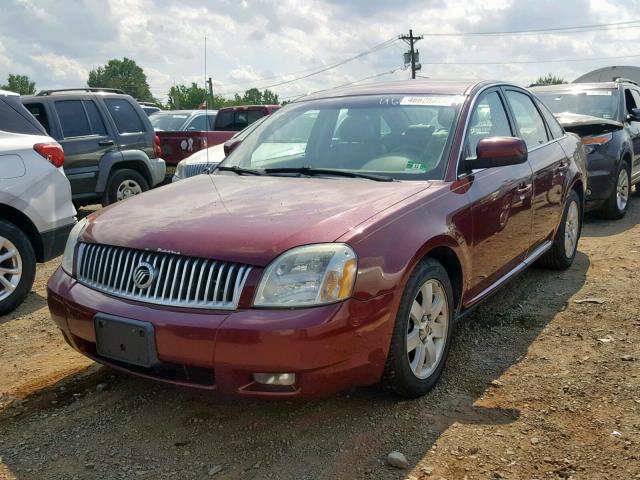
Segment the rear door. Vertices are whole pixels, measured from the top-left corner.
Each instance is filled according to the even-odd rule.
[[[114,128],[118,145],[121,151],[130,150],[137,150],[144,151],[150,159],[154,157],[153,148],[153,135],[147,127],[148,120],[140,108],[127,98],[129,97],[105,97],[103,101],[106,107]]]
[[[63,147],[65,154],[64,168],[71,184],[73,197],[77,199],[94,196],[100,160],[105,153],[116,149],[113,134],[108,128],[103,119],[94,100],[90,99],[53,100],[53,113],[57,118],[59,126],[59,131],[52,133]]]
[[[541,112],[530,95],[520,90],[510,89],[505,89],[505,93],[516,128],[518,136],[526,142],[528,149],[528,157],[533,173],[533,196],[532,200],[533,220],[531,251],[552,238],[556,227],[559,223],[563,208],[563,192],[566,173],[569,167],[569,161],[563,149],[548,129],[545,121]],[[554,128],[555,133],[560,137],[564,135],[561,129]]]
[[[626,86],[624,90],[625,94],[625,110],[624,121],[631,138],[634,152],[633,153],[633,169],[634,173],[638,169],[638,165],[640,162],[640,122],[633,120],[630,116],[634,108],[640,108],[640,101],[637,92]]]
[[[468,194],[472,205],[473,245],[473,271],[470,281],[469,302],[473,302],[485,294],[502,278],[517,267],[524,259],[531,243],[532,217],[531,203],[532,191],[532,172],[529,162],[522,164],[489,169],[473,170]],[[466,134],[465,147],[465,155],[471,166],[476,154],[476,147],[480,139],[497,136],[515,136],[515,130],[508,117],[502,92],[498,89],[492,89],[481,94],[473,107]]]

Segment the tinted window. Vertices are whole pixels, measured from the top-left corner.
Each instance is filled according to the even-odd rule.
[[[505,110],[500,97],[497,92],[493,91],[480,98],[473,111],[470,123],[467,141],[468,156],[475,156],[477,144],[481,139],[496,136],[512,136],[511,130]]]
[[[119,133],[135,133],[144,131],[143,125],[137,112],[129,102],[123,99],[105,99],[105,103],[115,123]]]
[[[510,105],[515,117],[515,121],[518,128],[520,137],[525,141],[529,149],[533,148],[548,141],[547,133],[543,119],[529,96],[519,92],[508,90],[506,94]]]
[[[188,131],[206,131],[207,129],[207,124],[205,115],[199,115],[192,119],[186,129]]]
[[[250,110],[248,113],[248,123],[250,124],[254,122],[265,115],[265,112],[261,110]]]
[[[104,123],[102,117],[99,112],[96,105],[93,101],[83,101],[90,122],[91,128],[91,132],[95,135],[100,135],[105,136],[107,134]]]
[[[234,119],[234,111],[224,111],[218,113],[216,119],[216,130],[230,130],[233,125]]]
[[[564,135],[564,131],[556,119],[541,101],[536,101],[538,108],[541,112],[546,121],[551,133],[552,138],[559,138]]]
[[[51,135],[50,125],[46,111],[45,106],[41,103],[35,103],[31,104],[24,105],[27,109],[45,129],[48,134]]]
[[[62,128],[62,133],[65,138],[70,138],[91,135],[91,128],[84,108],[80,100],[67,100],[65,101],[56,101],[54,105]]]
[[[633,89],[631,91],[634,102],[636,104],[636,108],[640,107],[640,94],[637,90]]]
[[[0,130],[5,132],[35,135],[44,135],[44,130],[37,126],[37,122],[30,123],[34,120],[29,118],[30,114],[21,103],[18,96],[2,96],[0,99]]]

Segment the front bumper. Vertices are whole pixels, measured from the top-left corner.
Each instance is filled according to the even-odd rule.
[[[213,390],[226,394],[267,397],[322,397],[356,386],[375,384],[380,380],[386,359],[395,317],[393,292],[365,301],[351,299],[337,304],[311,308],[287,310],[250,309],[231,311],[208,311],[188,309],[173,309],[115,298],[88,288],[58,269],[48,283],[48,303],[52,318],[61,329],[66,340],[73,348],[99,362],[130,373],[171,383]],[[96,351],[93,319],[98,312],[153,324],[158,357],[161,363],[157,368],[141,368],[100,357]],[[296,373],[296,382],[293,386],[276,388],[255,383],[252,373]]]

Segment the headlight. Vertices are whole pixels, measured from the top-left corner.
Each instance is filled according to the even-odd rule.
[[[254,306],[265,307],[296,307],[327,304],[343,300],[351,296],[357,270],[357,258],[352,248],[345,244],[333,243],[303,246],[295,248],[284,253],[270,264],[264,273],[255,295]]]
[[[174,174],[176,177],[182,179],[184,174],[184,171],[186,167],[186,162],[184,161],[180,161],[177,166]]]
[[[74,254],[79,235],[81,234],[86,227],[87,223],[87,219],[86,218],[79,221],[72,229],[67,240],[64,252],[62,264],[62,269],[69,275],[73,276]]]
[[[613,136],[611,132],[599,135],[588,136],[582,137],[582,142],[585,147],[586,153],[589,154],[596,150],[599,146],[608,144],[607,143],[611,140]]]

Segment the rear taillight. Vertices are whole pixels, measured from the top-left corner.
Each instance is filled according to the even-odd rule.
[[[156,157],[156,158],[160,158],[162,154],[162,150],[160,144],[160,139],[156,134],[154,137],[154,153]]]
[[[54,142],[50,143],[41,143],[35,144],[33,148],[37,152],[43,157],[45,158],[56,167],[61,167],[64,163],[64,151],[60,144]]]

